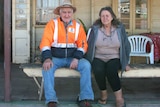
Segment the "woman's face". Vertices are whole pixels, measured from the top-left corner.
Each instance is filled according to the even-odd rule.
[[[111,25],[111,21],[113,20],[112,16],[110,12],[106,10],[103,10],[100,15],[100,18],[103,25]]]

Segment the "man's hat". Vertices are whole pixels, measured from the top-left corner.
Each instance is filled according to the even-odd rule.
[[[60,15],[60,9],[62,8],[66,8],[67,7],[68,8],[72,8],[74,13],[75,11],[76,13],[76,7],[73,7],[70,1],[71,0],[64,0],[62,4],[56,8],[55,7],[54,14],[59,15]]]

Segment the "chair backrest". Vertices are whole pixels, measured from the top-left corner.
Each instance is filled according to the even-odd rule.
[[[128,39],[130,43],[131,47],[131,53],[146,53],[146,49],[147,43],[153,44],[153,42],[149,37],[140,35],[131,35],[133,36],[129,36]]]

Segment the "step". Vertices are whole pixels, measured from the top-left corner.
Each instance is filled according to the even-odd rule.
[[[0,107],[46,107],[45,103],[42,101],[13,101],[9,102],[0,102]],[[126,103],[126,107],[160,107],[160,103],[157,99],[157,101],[127,101]],[[61,101],[63,102],[59,102],[58,107],[77,107],[79,106],[75,103],[77,102],[69,102]],[[98,104],[95,102],[92,103],[92,106],[95,107],[115,107],[115,105],[114,101],[108,101],[108,103],[104,105]]]

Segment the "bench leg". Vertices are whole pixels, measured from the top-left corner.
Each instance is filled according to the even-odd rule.
[[[43,92],[43,88],[44,82],[43,84],[44,81],[42,77],[41,83],[41,85],[37,79],[37,77],[33,77],[33,78],[35,82],[38,87],[39,100],[39,102],[42,98]]]
[[[44,80],[42,77],[41,84],[39,96],[39,102],[42,98],[43,92]]]

